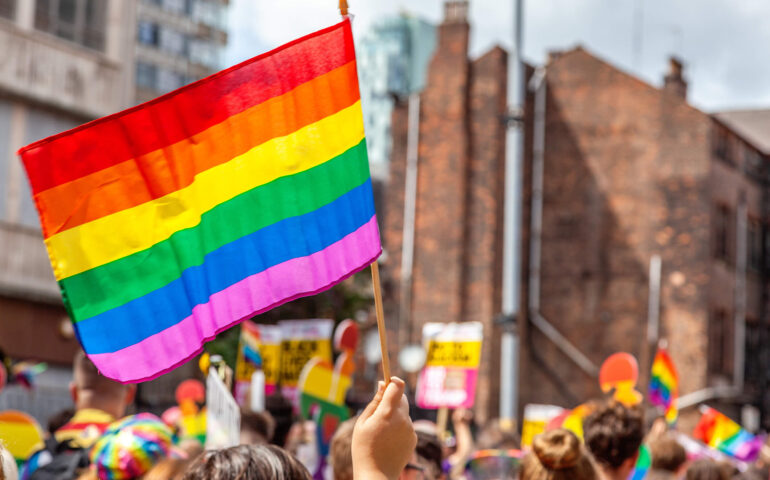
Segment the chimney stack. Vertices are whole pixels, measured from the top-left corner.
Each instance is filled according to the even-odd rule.
[[[687,83],[682,75],[683,67],[681,60],[673,56],[669,58],[669,71],[664,77],[664,85],[663,90],[667,91],[684,99],[686,99],[687,91]]]
[[[454,23],[467,23],[468,5],[468,0],[451,0],[444,3],[444,24]]]

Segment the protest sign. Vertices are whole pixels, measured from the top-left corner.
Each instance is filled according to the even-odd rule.
[[[327,362],[331,362],[332,358],[331,345],[331,337],[334,324],[332,320],[320,319],[313,319],[309,320],[295,320],[278,322],[281,329],[280,368],[279,376],[282,393],[298,408],[298,396],[297,387],[301,372],[310,359],[317,357]]]
[[[262,361],[262,368],[265,378],[265,394],[270,396],[276,389],[280,379],[280,366],[281,342],[282,338],[281,327],[277,325],[257,325],[259,331],[260,341],[260,353]]]
[[[328,455],[332,437],[340,423],[349,418],[349,411],[345,403],[345,396],[352,383],[352,376],[355,369],[353,358],[359,337],[358,325],[349,319],[341,322],[335,331],[334,340],[334,350],[340,353],[334,365],[318,357],[311,359],[302,370],[298,385],[300,412],[303,418],[314,420],[316,424],[316,434],[319,451],[322,459]],[[322,460],[320,468],[325,464]]]
[[[525,406],[521,437],[521,446],[528,449],[532,444],[534,437],[545,431],[549,422],[566,411],[561,407],[552,405],[530,404]]]
[[[252,374],[262,365],[260,338],[260,332],[258,326],[254,323],[250,321],[245,321],[242,325],[236,363],[234,396],[238,404],[243,406],[248,404],[248,396],[250,391]]]
[[[43,448],[43,432],[37,421],[29,415],[23,412],[15,410],[0,411],[0,442],[11,454],[18,463],[24,462],[36,451]]]
[[[220,378],[215,368],[211,367],[207,376],[206,391],[206,449],[220,449],[238,445],[240,436],[240,410],[237,403],[224,383]]]
[[[416,396],[417,405],[422,408],[435,409],[443,407],[452,408],[468,408],[473,407],[478,369],[481,353],[481,345],[483,334],[483,325],[479,322],[468,322],[466,323],[426,323],[423,328],[423,340],[427,353],[426,363],[418,380]]]

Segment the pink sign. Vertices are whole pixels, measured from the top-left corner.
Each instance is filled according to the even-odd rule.
[[[483,333],[483,325],[478,322],[468,322],[466,323],[426,323],[423,329],[423,339],[426,350],[426,364],[419,376],[416,394],[416,402],[419,407],[428,409],[449,408],[470,408],[474,404]]]

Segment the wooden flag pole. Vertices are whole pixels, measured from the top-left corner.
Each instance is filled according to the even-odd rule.
[[[374,292],[377,324],[380,340],[382,363],[383,375],[386,385],[390,380],[391,376],[387,340],[387,334],[385,326],[381,290],[378,262],[375,260],[371,265],[372,277]]]
[[[348,15],[348,9],[347,0],[339,0],[339,9],[342,17],[343,16],[344,17]]]

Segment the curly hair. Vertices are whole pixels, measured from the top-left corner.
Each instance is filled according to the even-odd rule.
[[[628,459],[637,454],[643,440],[644,432],[644,426],[643,413],[639,407],[627,407],[615,400],[611,400],[598,405],[585,419],[583,425],[585,442],[596,461],[612,469],[618,469]]]

